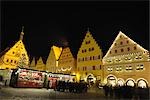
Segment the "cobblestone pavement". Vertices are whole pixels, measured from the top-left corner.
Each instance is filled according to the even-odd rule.
[[[27,88],[14,88],[8,87],[4,87],[0,89],[0,100],[54,100],[59,99],[64,100],[62,99],[67,100],[65,99],[78,100],[82,99],[89,100],[102,100],[106,99],[103,94],[103,90],[95,88],[90,88],[87,93],[69,93],[68,91],[64,92],[61,92],[55,91],[51,89],[48,90],[43,88],[43,89]]]

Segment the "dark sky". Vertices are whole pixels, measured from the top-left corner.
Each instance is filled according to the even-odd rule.
[[[1,22],[2,20],[1,26],[2,46],[1,51],[3,50],[13,42],[18,40],[22,26],[23,24],[25,28],[24,33],[25,33],[23,41],[30,56],[41,56],[45,58],[48,56],[51,45],[63,46],[67,44],[66,41],[70,47],[75,57],[81,44],[86,32],[88,27],[96,41],[97,41],[99,45],[102,49],[105,55],[120,30],[136,42],[138,43],[146,49],[149,50],[149,2],[136,1],[132,2],[127,1],[123,2],[119,2],[115,1],[111,2],[110,1],[104,2],[54,2],[44,2],[40,1],[30,2],[13,2],[1,2]]]

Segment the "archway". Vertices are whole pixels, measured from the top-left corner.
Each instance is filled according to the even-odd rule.
[[[135,85],[135,84],[134,80],[130,79],[126,81],[126,85],[129,86],[130,86],[134,87]]]
[[[143,88],[147,88],[148,86],[146,81],[142,79],[137,82],[137,86]]]
[[[124,84],[124,80],[122,79],[118,79],[117,84],[119,86],[123,86]]]
[[[113,76],[109,76],[107,79],[107,84],[110,85],[115,86],[116,84],[116,78]]]

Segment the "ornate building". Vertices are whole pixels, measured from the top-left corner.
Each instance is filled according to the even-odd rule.
[[[147,87],[148,85],[150,86],[150,65],[150,61],[149,52],[142,47],[138,44],[125,35],[124,33],[120,32],[116,38],[106,54],[103,58],[104,70],[104,74],[105,80],[104,78],[104,83],[106,83],[114,85],[119,84],[117,85],[122,85],[126,84],[127,85],[134,86]]]
[[[48,57],[46,63],[46,71],[51,72],[58,72],[56,70],[58,66],[58,60],[62,51],[62,48],[60,47],[52,46]]]
[[[84,81],[89,82],[93,81],[91,82],[101,81],[103,80],[103,74],[102,59],[102,52],[101,48],[100,48],[95,40],[92,36],[90,32],[88,30],[86,34],[86,35],[78,52],[77,57],[77,69],[79,73],[80,77],[79,80],[86,80]]]
[[[58,61],[58,65],[57,72],[65,74],[75,74],[76,70],[76,61],[71,52],[69,47],[64,47],[66,48],[63,48],[62,52]]]
[[[27,54],[27,52],[23,43],[23,37],[24,33],[22,29],[22,32],[21,32],[19,41],[16,43],[15,44],[15,45],[10,48],[8,48],[3,52],[2,52],[0,60],[0,69],[8,69],[6,68],[10,69],[13,69],[17,67],[19,65],[21,67],[28,67],[29,62],[29,58]]]
[[[37,61],[37,63],[35,67],[36,67],[36,70],[43,71],[47,70],[46,69],[46,67],[44,63],[43,62],[42,57],[40,57]]]

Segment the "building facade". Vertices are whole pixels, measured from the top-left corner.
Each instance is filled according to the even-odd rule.
[[[9,47],[3,55],[1,55],[0,62],[0,69],[14,69],[18,67],[16,66],[23,67],[28,67],[29,62],[29,58],[27,52],[23,43],[23,38],[24,32],[22,31],[20,35],[20,38],[18,42],[16,43],[15,44],[15,45],[10,48]]]
[[[37,71],[38,70],[41,71],[45,71],[46,70],[46,66],[43,62],[42,57],[40,57],[37,61],[37,63],[35,67]]]
[[[36,67],[35,68],[36,65],[35,58],[34,56],[31,62],[29,67],[31,68],[29,69],[34,69],[35,71]]]
[[[125,85],[134,86],[145,87],[150,86],[150,61],[149,52],[141,46],[132,40],[122,32],[119,32],[118,36],[116,38],[106,54],[103,58],[104,72],[104,83],[110,84],[113,85]]]
[[[66,48],[63,48],[62,52],[58,61],[58,66],[57,71],[58,73],[69,74],[75,74],[76,72],[76,61],[71,52],[69,47],[64,47]]]
[[[94,82],[99,81],[101,82],[103,79],[103,75],[102,58],[102,51],[101,49],[95,40],[92,35],[88,30],[84,39],[80,48],[79,49],[77,56],[77,69],[79,73],[79,77],[78,78],[79,80],[83,80],[87,82],[92,82],[96,83]],[[78,77],[78,74],[77,75]]]
[[[46,63],[46,71],[55,73],[58,71],[56,70],[58,66],[58,60],[62,51],[62,48],[61,47],[53,46],[52,46],[48,57]]]

